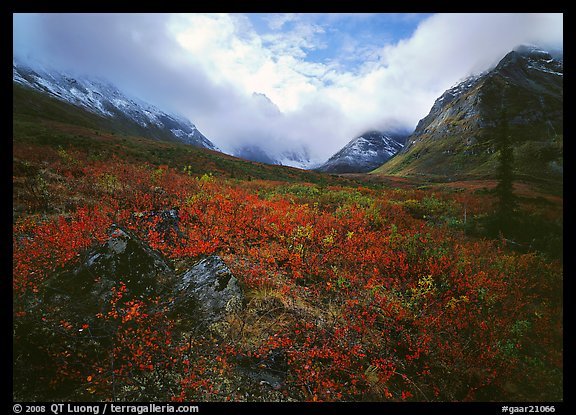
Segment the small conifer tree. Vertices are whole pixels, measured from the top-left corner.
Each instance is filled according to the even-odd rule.
[[[499,162],[497,173],[498,183],[495,190],[498,199],[497,204],[496,219],[498,230],[505,235],[509,235],[513,231],[514,215],[517,205],[516,197],[513,192],[513,188],[514,174],[513,170],[514,162],[514,154],[508,127],[508,123],[505,109],[503,108],[501,112],[497,133],[497,146]]]

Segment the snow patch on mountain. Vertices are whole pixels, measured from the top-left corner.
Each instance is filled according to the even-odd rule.
[[[389,134],[377,131],[371,131],[353,139],[324,163],[315,170],[332,173],[345,173],[368,172],[378,167],[393,156],[404,147],[404,143],[405,135],[397,135]]]
[[[143,128],[154,128],[164,132],[175,140],[199,147],[220,151],[214,144],[200,133],[194,124],[185,118],[174,114],[169,114],[152,105],[133,97],[128,96],[113,85],[107,81],[75,76],[38,65],[32,67],[13,60],[13,81],[24,86],[52,96],[57,99],[82,108],[103,117],[124,117]]]

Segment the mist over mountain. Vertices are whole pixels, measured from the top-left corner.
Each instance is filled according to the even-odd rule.
[[[369,172],[375,169],[384,174],[432,174],[436,175],[487,174],[494,172],[497,164],[493,139],[500,108],[505,106],[517,154],[517,172],[535,176],[546,174],[556,177],[563,172],[562,152],[563,130],[563,56],[561,51],[546,51],[534,46],[519,46],[504,57],[491,69],[464,79],[438,97],[427,116],[420,120],[411,135],[377,131],[369,131],[353,139],[323,163],[316,156],[307,142],[315,142],[316,137],[309,137],[308,141],[290,142],[280,134],[271,132],[267,140],[245,138],[224,152],[248,160],[277,165],[283,165],[332,173]],[[106,80],[76,75],[38,65],[25,64],[13,59],[13,79],[15,83],[87,110],[106,119],[113,119],[118,130],[160,140],[171,140],[213,150],[222,151],[199,131],[194,124],[182,116],[171,114],[137,98],[131,97]],[[264,93],[253,93],[252,102],[269,121],[286,122],[284,115]]]
[[[73,74],[38,64],[29,64],[13,59],[13,81],[17,84],[86,110],[115,123],[112,127],[120,132],[136,134],[153,139],[176,141],[212,150],[223,151],[201,133],[194,124],[185,117],[167,112],[138,98],[130,96],[108,81],[103,79]],[[290,143],[280,137],[271,137],[264,142],[252,142],[248,139],[236,146],[227,149],[226,153],[248,160],[275,165],[284,165],[307,169],[319,163],[311,157],[309,149],[305,143]],[[266,95],[254,93],[253,98],[254,104],[270,117],[282,117],[281,112]]]
[[[413,134],[408,137],[406,145],[398,155],[378,169],[378,173],[389,174],[476,175],[494,174],[498,165],[496,140],[500,117],[505,112],[510,134],[514,148],[516,173],[537,177],[562,177],[563,171],[563,58],[560,52],[549,52],[533,46],[521,46],[505,55],[494,68],[466,79],[444,92],[435,102],[428,115],[419,122]]]

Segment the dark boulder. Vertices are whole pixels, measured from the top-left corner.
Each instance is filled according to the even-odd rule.
[[[175,272],[160,252],[154,250],[148,245],[123,228],[113,225],[109,233],[110,237],[106,242],[99,244],[88,250],[82,255],[79,263],[74,263],[48,280],[44,301],[66,304],[70,312],[75,311],[84,314],[96,314],[104,311],[112,295],[112,287],[118,287],[122,282],[126,287],[126,299],[139,299],[154,298],[170,292],[175,276]]]
[[[50,386],[49,381],[56,378],[62,366],[64,356],[68,370],[80,372],[97,362],[109,362],[111,350],[119,346],[118,333],[128,334],[149,315],[156,322],[162,321],[170,325],[172,320],[179,333],[174,333],[177,337],[185,333],[193,334],[206,329],[213,335],[226,334],[226,317],[242,305],[243,297],[237,281],[223,261],[217,256],[206,257],[178,276],[166,258],[132,233],[118,226],[113,226],[106,241],[89,248],[64,268],[50,277],[39,287],[38,292],[21,299],[25,313],[16,321],[13,328],[14,350],[14,378],[20,386],[19,394],[29,394],[39,400],[66,400],[80,390],[81,378],[73,378]],[[133,308],[134,303],[143,320],[123,319]],[[165,372],[161,382],[170,382],[175,378]]]
[[[52,304],[67,314],[66,318],[83,320],[108,311],[109,302],[113,295],[113,288],[123,284],[125,288],[123,301],[135,300],[160,299],[160,303],[167,307],[168,315],[178,319],[191,328],[208,327],[242,305],[243,297],[238,282],[224,262],[217,256],[211,256],[200,261],[184,272],[177,275],[168,260],[160,253],[128,231],[118,226],[113,226],[110,231],[110,238],[105,242],[90,249],[81,256],[81,260],[55,275],[47,281],[43,302]]]

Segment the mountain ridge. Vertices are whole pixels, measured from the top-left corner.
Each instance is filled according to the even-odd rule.
[[[376,174],[445,176],[450,177],[461,175],[486,176],[494,175],[498,164],[495,139],[502,109],[506,108],[506,120],[509,126],[516,157],[515,169],[517,174],[528,176],[552,175],[557,178],[562,178],[563,102],[563,62],[546,51],[528,47],[520,47],[506,54],[493,69],[465,79],[445,92],[436,100],[427,116],[419,121],[414,132],[407,139],[406,146],[394,157],[376,170]]]
[[[181,116],[168,113],[152,105],[134,97],[128,96],[111,83],[104,80],[73,75],[60,71],[38,65],[28,65],[13,59],[13,82],[25,88],[29,88],[59,100],[87,110],[94,114],[109,120],[113,119],[117,121],[116,125],[122,129],[150,138],[161,140],[175,141],[211,150],[220,151],[218,147],[203,135],[193,123]]]
[[[493,139],[498,124],[496,111],[506,103],[511,131],[518,155],[517,172],[528,175],[540,175],[539,170],[560,178],[563,173],[562,150],[563,130],[563,56],[532,46],[520,46],[509,52],[491,69],[464,79],[447,90],[434,102],[429,113],[419,121],[413,133],[406,137],[385,132],[369,131],[353,139],[322,164],[313,163],[305,145],[278,153],[270,150],[271,143],[246,145],[237,148],[230,154],[247,160],[330,173],[365,173],[373,171],[377,174],[450,176],[461,175],[493,175],[497,165],[496,146]],[[115,130],[160,140],[175,141],[217,151],[222,151],[203,135],[194,124],[180,116],[169,114],[152,105],[126,95],[109,82],[71,75],[64,72],[21,63],[13,58],[13,83],[85,109],[109,122]],[[258,100],[268,103],[268,97],[256,96]]]
[[[364,133],[348,142],[346,145],[315,170],[328,173],[365,173],[377,168],[403,148],[404,145],[405,135],[382,132],[373,130]]]

